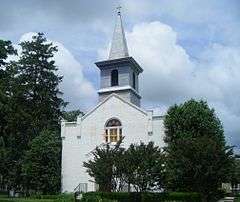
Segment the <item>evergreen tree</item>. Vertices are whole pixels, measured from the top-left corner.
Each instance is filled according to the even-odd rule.
[[[30,149],[26,153],[23,162],[23,173],[25,180],[25,187],[29,189],[34,190],[41,193],[46,194],[58,193],[60,191],[61,177],[61,140],[58,134],[54,131],[48,130],[43,130],[30,144]]]
[[[11,41],[5,41],[0,39],[0,68],[3,68],[7,63],[6,59],[7,59],[9,55],[13,55],[17,53],[13,46],[12,45]]]
[[[61,115],[61,110],[66,104],[60,96],[62,95],[59,89],[59,84],[62,80],[62,76],[57,75],[57,68],[53,59],[54,54],[57,50],[57,47],[53,46],[53,44],[48,42],[42,33],[38,33],[38,35],[33,36],[31,41],[25,41],[20,44],[22,50],[20,58],[18,62],[18,71],[19,73],[17,77],[18,85],[21,86],[21,94],[23,95],[26,102],[27,108],[31,118],[31,126],[33,129],[33,135],[37,135],[42,129],[47,128],[58,127],[59,123],[59,119]]]
[[[10,55],[14,55],[16,54],[16,50],[13,47],[10,41],[6,41],[0,40],[0,136],[3,136],[3,134],[6,128],[6,116],[7,110],[9,107],[9,100],[10,94],[8,86],[9,86],[9,82],[11,79],[11,75],[8,70],[8,63],[6,60]]]
[[[23,172],[22,165],[25,151],[27,151],[32,140],[39,136],[42,130],[47,129],[57,131],[58,136],[60,136],[60,127],[59,122],[62,115],[61,110],[66,104],[61,97],[62,94],[59,89],[59,84],[62,80],[61,76],[57,75],[57,68],[53,59],[54,54],[57,50],[57,48],[47,41],[43,34],[39,33],[30,40],[20,43],[21,51],[19,60],[14,62],[8,63],[5,62],[6,54],[14,53],[10,47],[8,52],[0,49],[0,53],[3,53],[0,60],[3,67],[4,74],[0,74],[1,78],[0,83],[1,84],[3,80],[5,85],[0,86],[0,108],[5,110],[0,111],[1,114],[3,112],[4,116],[0,118],[1,123],[0,128],[2,137],[3,135],[4,144],[8,152],[8,167],[7,176],[5,177],[8,188],[18,189],[22,189],[24,184],[22,170]],[[1,92],[4,92],[6,96],[1,96]],[[5,45],[4,47],[9,47]],[[59,155],[58,158],[60,162]]]
[[[12,80],[12,76],[11,72],[8,67],[10,62],[5,61],[7,60],[10,55],[15,55],[16,51],[13,47],[11,42],[9,41],[0,40],[0,181],[2,188],[8,182],[9,170],[7,169],[10,164],[10,160],[9,155],[10,155],[9,142],[9,135],[7,131],[9,127],[8,122],[8,118],[9,110],[11,107],[11,92],[9,86]]]

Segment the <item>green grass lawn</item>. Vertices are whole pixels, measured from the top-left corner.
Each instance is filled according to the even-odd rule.
[[[0,198],[0,202],[53,202],[56,200],[54,199],[39,199],[23,198]]]
[[[41,197],[34,197],[34,196],[27,198],[23,197],[19,198],[10,198],[6,195],[0,195],[0,202],[74,202],[74,198],[73,194],[60,194],[58,195],[41,195]]]

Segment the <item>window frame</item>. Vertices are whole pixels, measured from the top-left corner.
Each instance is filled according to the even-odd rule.
[[[104,141],[107,143],[115,143],[119,141],[122,136],[122,125],[120,120],[116,118],[112,118],[108,120],[105,125],[104,130],[105,131],[104,134]],[[112,126],[108,126],[109,122],[115,120],[120,123],[118,124],[120,125]],[[115,130],[115,134],[112,133],[114,133],[113,131]]]

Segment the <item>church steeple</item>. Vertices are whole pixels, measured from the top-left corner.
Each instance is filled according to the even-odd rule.
[[[116,22],[114,31],[112,40],[111,47],[109,55],[109,60],[122,58],[127,57],[129,56],[128,51],[127,43],[126,40],[123,26],[121,14],[121,10],[120,12],[121,6],[117,7],[117,11]]]
[[[118,7],[117,16],[114,32],[112,40],[111,47],[108,59],[104,61],[100,61],[95,63],[100,70],[100,89],[98,90],[99,98],[100,102],[104,100],[113,93],[118,95],[123,98],[123,99],[136,105],[136,106],[140,106],[141,97],[139,93],[139,88],[138,79],[139,75],[143,70],[137,62],[133,58],[129,56],[128,51],[124,30],[121,17],[120,7]]]

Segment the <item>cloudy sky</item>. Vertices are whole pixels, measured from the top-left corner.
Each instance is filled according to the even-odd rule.
[[[226,136],[228,143],[236,145],[240,150],[240,0],[234,0],[151,0],[40,0],[0,0],[0,38],[11,40],[16,46],[20,41],[30,39],[35,32],[44,32],[47,38],[58,46],[59,52],[54,56],[59,69],[59,73],[65,77],[61,86],[66,101],[70,102],[68,109],[79,109],[86,111],[94,106],[97,102],[97,91],[99,84],[99,72],[93,62],[107,58],[109,44],[111,40],[115,19],[115,9],[120,3],[121,7],[130,54],[137,60],[144,70],[140,80],[140,86],[142,97],[142,107],[151,108],[163,112],[172,104],[179,103],[191,98],[207,100],[210,106],[215,108],[217,113],[224,125]]]

